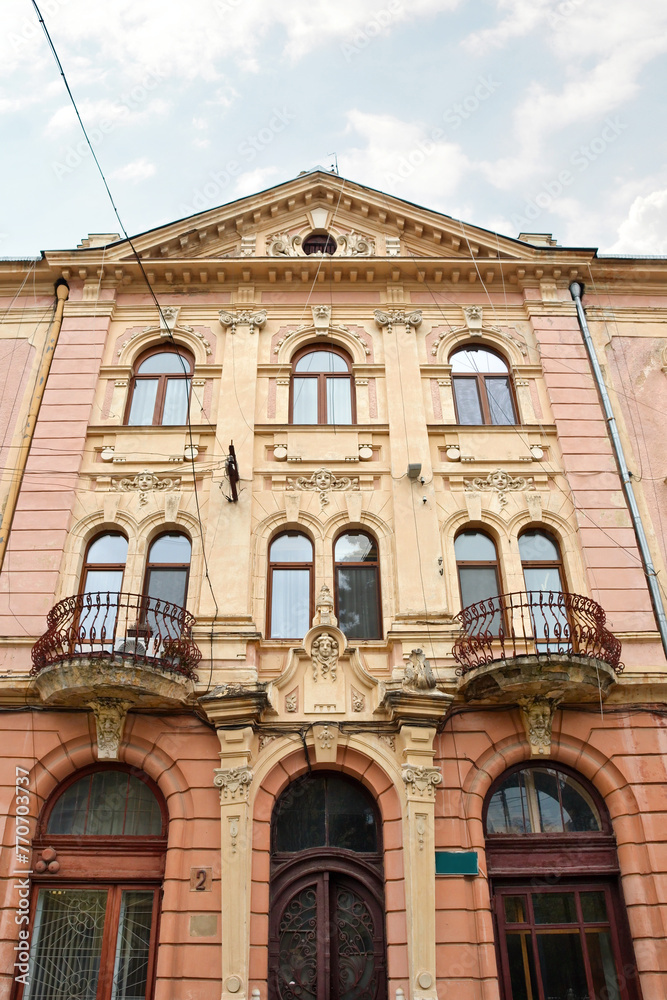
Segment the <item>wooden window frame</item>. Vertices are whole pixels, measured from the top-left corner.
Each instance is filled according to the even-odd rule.
[[[513,427],[520,426],[521,422],[517,396],[509,362],[497,351],[474,344],[458,345],[449,358],[450,366],[456,354],[472,350],[483,350],[487,353],[500,359],[506,367],[506,371],[467,374],[451,372],[453,398],[457,424],[464,427],[486,426],[503,427]],[[491,416],[486,385],[486,378],[506,377],[508,381],[510,397],[513,409],[513,422],[504,424],[494,423]],[[456,380],[469,380],[474,381],[482,415],[482,424],[463,424],[460,419],[458,402],[455,384]]]
[[[170,530],[161,532],[152,539],[148,547],[141,594],[148,597],[148,586],[151,570],[155,569],[166,570],[172,569],[179,570],[186,570],[185,580],[184,601],[183,608],[186,608],[188,595],[192,553],[192,540],[186,532],[181,530],[177,531]],[[150,563],[150,557],[151,549],[159,540],[168,535],[178,535],[187,539],[190,544],[191,552],[190,562],[188,564],[180,563]]]
[[[568,593],[560,545],[557,539],[553,536],[551,532],[540,527],[530,526],[519,533],[517,542],[519,549],[519,554],[521,559],[522,573],[525,568],[531,569],[552,568],[557,568],[559,575],[561,586],[561,593]],[[521,557],[520,547],[522,537],[529,533],[535,533],[543,535],[554,545],[558,553],[558,559],[554,560],[541,559],[539,560],[526,560]]]
[[[122,891],[153,891],[153,902],[146,999],[152,1000],[155,988],[155,971],[159,935],[161,890],[166,861],[168,820],[166,803],[156,784],[142,771],[118,761],[104,765],[94,763],[78,770],[61,782],[49,798],[39,818],[32,846],[34,860],[47,847],[55,849],[61,867],[57,874],[33,874],[29,932],[34,947],[34,924],[37,907],[37,896],[40,889],[87,890],[108,890],[102,945],[101,969],[97,993],[98,1000],[110,1000]],[[70,786],[94,773],[111,770],[127,774],[143,782],[153,794],[160,809],[161,831],[159,835],[126,836],[122,835],[53,834],[48,832],[50,816],[56,804]],[[20,1000],[28,994],[23,985],[15,982],[11,1000]]]
[[[188,391],[187,406],[188,412],[191,400],[192,386],[191,382],[194,375],[195,361],[191,352],[181,347],[175,348],[168,344],[154,346],[141,353],[134,363],[124,415],[123,424],[127,426],[145,427],[154,426],[186,426],[188,422],[186,410],[186,421],[181,425],[162,425],[163,412],[168,380],[190,380]],[[148,424],[129,425],[129,419],[137,383],[145,380],[158,380],[158,384],[152,422]],[[148,358],[158,354],[172,354],[183,359],[184,364],[189,364],[190,369],[189,373],[155,373],[142,375],[138,374],[138,369]]]
[[[341,348],[334,344],[311,343],[299,349],[293,356],[290,382],[289,405],[289,423],[294,425],[294,393],[295,379],[305,378],[317,380],[317,424],[298,424],[295,426],[352,426],[357,424],[356,405],[356,396],[351,357]],[[326,380],[332,378],[344,379],[348,380],[350,391],[350,405],[351,419],[350,424],[336,424],[327,422],[327,393]],[[295,369],[299,359],[317,351],[325,351],[339,356],[344,360],[348,368],[348,372],[297,373]]]
[[[127,561],[120,563],[112,563],[90,562],[88,557],[91,547],[104,536],[112,535],[121,537],[128,541],[127,536],[121,531],[102,531],[95,535],[88,543],[86,547],[83,565],[81,571],[79,589],[78,593],[83,594],[87,593],[86,586],[87,577],[89,570],[117,571],[121,571],[121,576],[120,587],[118,593],[122,593],[122,589]]]
[[[298,570],[309,569],[309,612],[308,616],[309,628],[314,614],[314,575],[315,547],[312,539],[305,531],[283,530],[274,535],[269,542],[268,549],[268,569],[266,623],[266,637],[275,641],[291,641],[295,639],[302,640],[304,636],[282,637],[273,637],[271,633],[271,626],[273,591],[273,569],[286,570],[293,569]],[[275,562],[271,560],[271,549],[274,543],[281,537],[286,535],[297,535],[302,536],[308,540],[311,546],[312,558],[310,562]]]
[[[535,892],[610,889],[612,903],[609,922],[612,929],[612,938],[618,946],[614,950],[621,989],[621,1000],[640,1000],[637,982],[623,972],[629,966],[636,968],[626,910],[622,893],[616,843],[610,816],[603,798],[595,787],[573,768],[559,762],[523,760],[507,768],[491,785],[486,794],[482,814],[487,872],[489,878],[500,989],[504,1000],[511,1000],[509,963],[506,959],[504,936],[504,914],[500,914],[498,900],[507,894],[526,895]],[[601,822],[601,830],[570,833],[495,834],[486,832],[489,805],[494,794],[511,775],[529,769],[547,769],[562,773],[576,781],[587,793],[595,805]],[[553,883],[555,871],[558,875],[557,885]]]
[[[338,244],[334,237],[326,230],[314,230],[303,239],[301,246],[305,255],[309,256],[319,252],[328,256],[332,256],[338,248]],[[308,247],[311,240],[322,242],[326,248],[320,250],[315,249],[310,250]],[[331,247],[334,249],[327,249]]]
[[[338,573],[339,568],[352,567],[375,568],[375,584],[378,632],[378,636],[356,637],[351,641],[373,641],[382,640],[384,635],[382,611],[380,567],[379,547],[377,539],[369,532],[361,529],[354,529],[344,528],[336,536],[333,543],[334,589],[335,613],[340,623]],[[374,544],[377,554],[376,560],[371,562],[338,562],[335,555],[337,542],[346,535],[362,535],[370,540]]]
[[[498,549],[495,541],[491,535],[487,532],[473,527],[465,527],[457,532],[454,541],[454,545],[457,538],[466,533],[474,533],[482,535],[492,543],[496,556],[495,561],[473,560],[461,560],[456,558],[457,577],[459,588],[459,594],[462,610],[464,606],[461,583],[460,568],[481,568],[486,569],[493,568],[495,573],[497,588],[497,595],[493,595],[494,597],[499,596],[503,593],[502,586],[502,579],[500,571],[500,562],[498,556]]]

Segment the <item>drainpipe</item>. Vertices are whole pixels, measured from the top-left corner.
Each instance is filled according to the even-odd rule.
[[[61,278],[55,282],[56,301],[55,312],[47,339],[37,375],[36,386],[24,427],[15,466],[13,470],[0,527],[0,570],[2,569],[10,532],[33,438],[37,420],[62,324],[64,306],[69,294],[69,286],[65,280]]]
[[[573,282],[568,286],[576,307],[579,324],[602,403],[612,444],[619,470],[636,537],[665,655],[667,658],[667,619],[655,569],[634,492],[631,474],[627,466],[613,411],[588,326],[586,316],[581,299],[585,287],[577,282]]]

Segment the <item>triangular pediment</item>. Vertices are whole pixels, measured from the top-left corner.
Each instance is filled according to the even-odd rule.
[[[538,247],[479,228],[318,169],[302,174],[287,182],[216,208],[210,209],[133,237],[134,247],[144,260],[195,261],[231,258],[306,257],[302,241],[314,231],[329,233],[337,243],[334,257],[383,258],[497,259],[524,260],[543,256],[554,248]],[[83,246],[73,254],[104,255],[106,263],[130,261],[134,256],[126,240],[101,247]]]

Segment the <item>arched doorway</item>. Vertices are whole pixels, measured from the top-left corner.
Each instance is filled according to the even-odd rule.
[[[509,769],[492,786],[484,807],[487,867],[491,885],[502,1000],[638,1000],[637,977],[618,874],[617,850],[610,819],[602,798],[575,772],[561,765],[521,764]]]
[[[305,775],[290,784],[277,801],[272,818],[271,881],[269,957],[269,1000],[384,1000],[386,993],[384,894],[380,829],[376,808],[371,796],[361,785],[338,774],[322,771]]]

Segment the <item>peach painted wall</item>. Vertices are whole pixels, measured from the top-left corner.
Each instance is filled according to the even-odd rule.
[[[71,515],[78,478],[108,326],[107,318],[78,318],[65,316],[38,419],[15,515],[0,583],[0,634],[6,636],[39,636],[45,629],[45,616],[54,604],[60,566]]]
[[[558,434],[564,470],[567,475],[575,506],[579,532],[591,594],[606,612],[608,627],[613,631],[653,631],[656,626],[629,513],[625,501],[602,410],[576,318],[565,316],[534,316],[533,321],[536,336],[540,344],[542,367]]]
[[[667,771],[667,722],[663,714],[629,709],[606,710],[602,719],[596,706],[581,710],[558,710],[555,715],[551,760],[571,766],[596,787],[606,802],[616,838],[623,890],[644,1000],[667,996]],[[490,998],[495,995],[492,984],[496,976],[493,927],[485,861],[482,807],[491,784],[510,765],[530,759],[518,708],[500,712],[468,711],[452,716],[439,740],[437,758],[443,774],[442,790],[436,792],[436,849],[478,850],[481,875],[475,879],[453,876],[436,878],[437,973],[439,997]],[[490,992],[481,994],[471,989],[470,980],[487,982]]]
[[[169,817],[169,832],[160,926],[155,1000],[219,1000],[221,970],[220,933],[220,817],[219,794],[213,785],[213,769],[218,760],[219,746],[215,733],[191,715],[155,716],[129,714],[119,759],[147,773],[157,784],[166,801]],[[19,927],[14,922],[18,898],[10,874],[14,869],[14,782],[16,765],[30,769],[31,835],[43,804],[61,781],[81,767],[96,762],[94,725],[91,712],[4,713],[0,721],[0,812],[2,855],[0,859],[0,999],[9,1000],[13,977],[10,971]],[[190,869],[210,866],[213,871],[212,892],[190,891]],[[205,936],[192,936],[190,917],[209,914],[215,916],[216,933]]]

